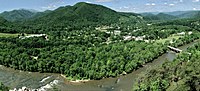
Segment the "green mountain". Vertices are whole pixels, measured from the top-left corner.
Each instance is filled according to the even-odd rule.
[[[29,19],[27,20],[35,19],[46,15],[52,12],[51,10],[47,10],[42,12],[37,12],[33,15],[35,16],[33,16]]]
[[[48,10],[43,12],[37,12],[25,10],[14,10],[10,12],[6,12],[0,14],[5,16],[3,18],[7,20],[11,24],[7,24],[10,26],[12,25],[14,32],[18,31],[19,32],[23,32],[25,31],[29,33],[40,33],[46,31],[51,31],[67,29],[68,30],[79,30],[85,28],[93,28],[101,26],[107,26],[118,27],[117,25],[124,23],[128,24],[134,24],[143,21],[143,17],[139,14],[131,13],[117,12],[113,10],[101,5],[91,4],[83,2],[81,2],[72,6],[68,6],[60,7],[52,11]],[[15,16],[9,18],[8,16]],[[6,17],[6,13],[7,13],[7,16]],[[26,12],[28,13],[23,13]],[[7,30],[10,31],[12,30]]]
[[[178,18],[176,16],[168,15],[170,14],[160,13],[156,15],[149,13],[143,13],[142,15],[144,16],[145,20],[172,20]]]
[[[162,13],[160,13],[156,15],[159,19],[164,20],[172,20],[177,18],[177,17],[170,15]]]
[[[169,20],[176,19],[191,18],[198,18],[200,15],[200,11],[175,11],[173,12],[164,12],[160,13],[152,12],[145,13],[141,13],[141,15],[145,17],[146,20],[166,20],[171,19]]]
[[[194,18],[198,16],[200,12],[200,11],[190,11],[186,12],[180,15],[178,15],[178,17],[183,18]]]
[[[36,18],[30,21],[24,23],[27,24],[32,25],[36,24],[36,25],[57,26],[86,26],[103,24],[106,25],[119,22],[120,18],[128,18],[131,16],[136,18],[138,16],[135,14],[127,13],[123,13],[117,12],[113,10],[101,5],[91,4],[83,2],[79,2],[81,3],[78,3],[73,6],[69,6],[61,7],[53,11],[51,11],[44,15]],[[135,19],[133,18],[132,18],[130,19]]]
[[[200,11],[176,11],[172,12],[165,12],[163,13],[167,14],[178,17],[179,19],[184,18],[194,18],[199,16]]]
[[[5,26],[8,24],[8,21],[2,17],[0,17],[0,27]]]
[[[17,31],[14,30],[15,28],[12,29],[11,26],[12,28],[14,23],[8,21],[2,17],[0,17],[0,31],[1,33],[6,32],[13,33]],[[16,27],[17,27],[17,26],[16,25]]]
[[[22,21],[23,20],[28,19],[34,16],[37,12],[36,12],[32,10],[31,11],[23,9],[19,9],[21,10],[6,11],[0,14],[0,17],[2,17],[9,21]]]
[[[141,13],[142,16],[153,16],[157,14],[150,13],[146,12],[148,13]]]
[[[172,12],[164,12],[162,13],[168,14],[174,16],[179,16],[185,13],[192,12],[194,11],[174,11]]]

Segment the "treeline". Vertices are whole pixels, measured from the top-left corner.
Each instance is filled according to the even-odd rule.
[[[173,47],[178,47],[189,43],[193,42],[198,39],[200,39],[200,33],[198,32],[193,32],[193,34],[189,35],[185,35],[185,36],[176,40],[171,41],[174,43],[170,43],[170,41],[166,41],[165,44],[166,45],[175,46]]]
[[[183,45],[191,42],[199,38],[199,33],[194,33],[194,34],[186,36],[176,41],[172,44],[166,42],[165,45],[154,43],[147,43],[139,41],[126,41],[107,44],[103,44],[94,46],[86,45],[81,44],[81,42],[71,43],[67,43],[70,41],[53,39],[50,41],[46,40],[43,38],[29,38],[25,39],[11,38],[0,38],[1,43],[0,44],[0,50],[1,48],[0,57],[0,64],[5,66],[10,67],[21,70],[37,72],[51,72],[64,74],[68,77],[75,79],[99,79],[109,77],[114,77],[119,75],[123,73],[127,73],[131,72],[146,63],[151,61],[163,53],[168,49],[166,45],[177,46]]]
[[[48,72],[61,73],[66,75],[66,77],[71,77],[74,79],[100,79],[104,77],[109,77],[113,76],[114,77],[119,75],[123,73],[127,73],[132,72],[132,70],[136,69],[141,66],[147,62],[153,61],[153,59],[157,57],[163,53],[168,49],[161,44],[150,43],[140,42],[131,41],[127,42],[112,43],[108,45],[106,44],[99,46],[87,47],[87,46],[72,44],[65,44],[64,41],[60,44],[57,44],[56,40],[47,41],[41,38],[20,39],[6,38],[1,38],[0,49],[1,49],[0,56],[0,64],[5,66],[10,67],[21,70],[30,71]]]
[[[114,77],[123,74],[131,72],[137,69],[142,66],[146,63],[151,61],[163,53],[167,50],[167,45],[175,46],[179,46],[193,41],[193,40],[198,39],[198,35],[190,25],[193,21],[185,25],[188,22],[184,21],[184,25],[175,25],[168,23],[158,23],[152,22],[148,25],[149,22],[145,22],[140,19],[138,19],[137,15],[122,13],[118,13],[102,6],[99,6],[94,9],[90,9],[96,6],[94,5],[82,3],[76,4],[78,5],[67,7],[63,7],[59,8],[48,15],[40,17],[37,22],[31,21],[26,21],[30,23],[9,23],[5,25],[7,26],[0,25],[0,32],[13,33],[39,33],[43,33],[48,35],[48,39],[35,37],[22,39],[16,38],[0,38],[0,64],[5,66],[10,67],[21,70],[37,72],[51,72],[64,74],[68,77],[75,79],[99,79],[109,77]],[[189,31],[193,31],[193,35],[188,35],[178,40],[174,40],[172,44],[170,42],[166,42],[165,45],[151,42],[150,43],[146,43],[142,41],[124,41],[123,37],[128,35],[133,36],[144,36],[145,34],[147,40],[154,40],[162,38],[166,38],[173,34],[181,32],[187,32]],[[83,9],[89,10],[96,13],[89,14],[89,11],[85,13]],[[63,14],[64,11],[67,11],[68,13],[72,12],[73,15]],[[98,30],[99,27],[106,27],[108,28]],[[116,30],[121,32],[119,34],[115,34]],[[96,19],[91,17],[95,15]],[[105,11],[103,14],[101,10]],[[192,26],[196,27],[198,25],[194,25]],[[69,18],[69,21],[65,20]],[[2,20],[4,22],[8,22],[3,20]],[[77,15],[81,15],[80,17]],[[113,15],[112,17],[109,15]]]
[[[165,90],[172,91],[199,91],[200,89],[200,77],[199,70],[200,60],[199,62],[200,56],[200,43],[198,43],[188,49],[188,52],[192,54],[190,55],[186,52],[179,54],[177,58],[171,62],[169,62],[169,61],[163,64],[162,67],[155,69],[153,69],[146,73],[146,75],[138,80],[138,83],[133,87],[134,91],[167,91]]]
[[[178,40],[174,40],[173,43],[167,42],[163,45],[164,44],[151,43],[147,43],[140,41],[121,41],[124,39],[120,38],[124,35],[115,35],[107,33],[97,30],[93,27],[84,28],[80,30],[71,30],[63,28],[56,27],[54,28],[49,28],[48,37],[48,41],[44,38],[37,38],[37,37],[21,39],[17,38],[0,38],[0,64],[5,66],[10,67],[21,70],[37,72],[51,72],[64,74],[68,77],[75,79],[99,79],[109,77],[114,77],[123,74],[131,72],[146,63],[151,61],[163,53],[167,51],[167,45],[175,46],[175,47],[189,43],[196,39],[198,39],[199,33],[194,31],[192,35],[188,35]],[[192,28],[182,26],[178,30],[176,26],[164,26],[162,27],[158,27],[159,30],[154,30],[159,32],[164,29],[169,30],[163,32],[170,32],[165,36],[169,36],[171,34],[183,31],[190,31]],[[156,28],[152,28],[149,32],[143,32],[147,35]],[[122,33],[129,32],[132,30],[127,30],[123,29]],[[136,29],[136,26],[132,25],[134,26],[130,26],[131,29]],[[110,38],[111,42],[107,43]],[[162,36],[163,34],[158,35]],[[157,39],[158,37],[154,38]],[[115,31],[114,30],[109,31]]]

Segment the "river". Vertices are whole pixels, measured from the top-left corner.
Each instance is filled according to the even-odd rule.
[[[29,88],[35,88],[33,89],[39,88],[46,85],[53,81],[57,80],[58,82],[59,83],[55,86],[58,88],[63,91],[129,91],[131,90],[133,85],[137,78],[144,74],[147,70],[160,66],[161,64],[167,60],[171,61],[178,55],[175,53],[170,51],[162,55],[156,59],[152,62],[151,63],[147,63],[144,67],[142,67],[137,70],[132,72],[132,73],[114,78],[107,78],[100,80],[96,80],[83,83],[72,83],[63,78],[60,74],[48,73],[28,72],[21,71],[12,69],[13,68],[7,68],[3,66],[0,66],[0,81],[11,88],[12,89],[17,88],[21,88],[24,86],[28,87]],[[187,44],[178,48],[185,50],[190,46],[194,45],[195,43],[200,42],[200,40],[197,40],[197,41]]]

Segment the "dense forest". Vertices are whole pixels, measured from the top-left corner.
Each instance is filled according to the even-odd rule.
[[[81,2],[76,4],[73,6],[69,6],[61,7],[53,11],[49,11],[43,14],[37,14],[33,17],[27,20],[21,21],[10,21],[0,17],[0,33],[6,33],[13,34],[17,33],[18,36],[0,37],[0,64],[9,67],[20,70],[36,72],[46,72],[63,74],[71,80],[84,79],[100,79],[110,77],[114,77],[131,72],[143,66],[145,63],[150,62],[167,51],[167,47],[168,45],[176,47],[189,43],[200,38],[199,27],[198,28],[199,19],[187,19],[164,21],[162,20],[167,16],[163,14],[159,14],[160,18],[158,21],[145,20],[145,17],[141,16],[140,14],[117,12],[106,7],[99,5],[90,4]],[[144,89],[148,90],[152,88],[144,83],[146,88],[141,87],[137,88],[140,90]],[[37,35],[30,37],[30,36],[36,34],[43,34],[44,36],[37,37]],[[171,40],[166,41],[164,40],[170,37],[176,37]],[[165,88],[170,85],[164,84]],[[162,82],[162,79],[155,82]],[[158,42],[158,40],[164,41],[162,42]],[[167,83],[167,80],[163,82]]]
[[[76,79],[80,79],[84,78],[89,79],[100,79],[104,77],[116,76],[124,72],[128,73],[137,68],[141,66],[145,63],[153,60],[153,59],[166,51],[166,47],[160,44],[140,42],[131,41],[129,42],[122,42],[92,47],[88,47],[81,44],[81,42],[76,42],[73,46],[73,43],[67,43],[56,41],[47,41],[43,39],[37,38],[24,39],[24,40],[19,39],[15,39],[7,38],[9,39],[1,38],[1,45],[0,49],[2,50],[0,54],[1,54],[0,61],[2,59],[1,64],[6,66],[21,70],[33,71],[46,72],[55,72],[64,74],[68,77],[72,77]],[[37,59],[33,58],[37,56]]]
[[[37,13],[35,12],[23,9],[19,9],[21,10],[17,10],[9,11],[11,12],[6,11],[0,14],[0,17],[2,17],[9,21],[20,21],[28,19],[32,17]]]

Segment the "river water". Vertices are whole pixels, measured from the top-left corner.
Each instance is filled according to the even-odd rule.
[[[46,85],[55,80],[58,80],[58,85],[57,83],[56,87],[63,91],[129,91],[131,90],[133,85],[136,81],[136,79],[142,75],[148,70],[159,66],[164,62],[168,60],[171,61],[177,56],[177,54],[173,52],[170,51],[162,55],[156,59],[152,62],[145,65],[137,70],[132,72],[132,73],[114,78],[106,78],[101,80],[97,80],[91,81],[84,83],[72,83],[63,78],[60,74],[48,73],[28,72],[21,71],[12,69],[13,68],[7,68],[3,66],[0,66],[0,81],[11,88],[12,89],[17,88],[21,88],[24,86],[28,87],[29,88],[35,88],[33,89],[39,88]],[[197,41],[187,44],[178,48],[185,50],[190,46],[198,42],[200,42],[200,40],[197,40]]]

